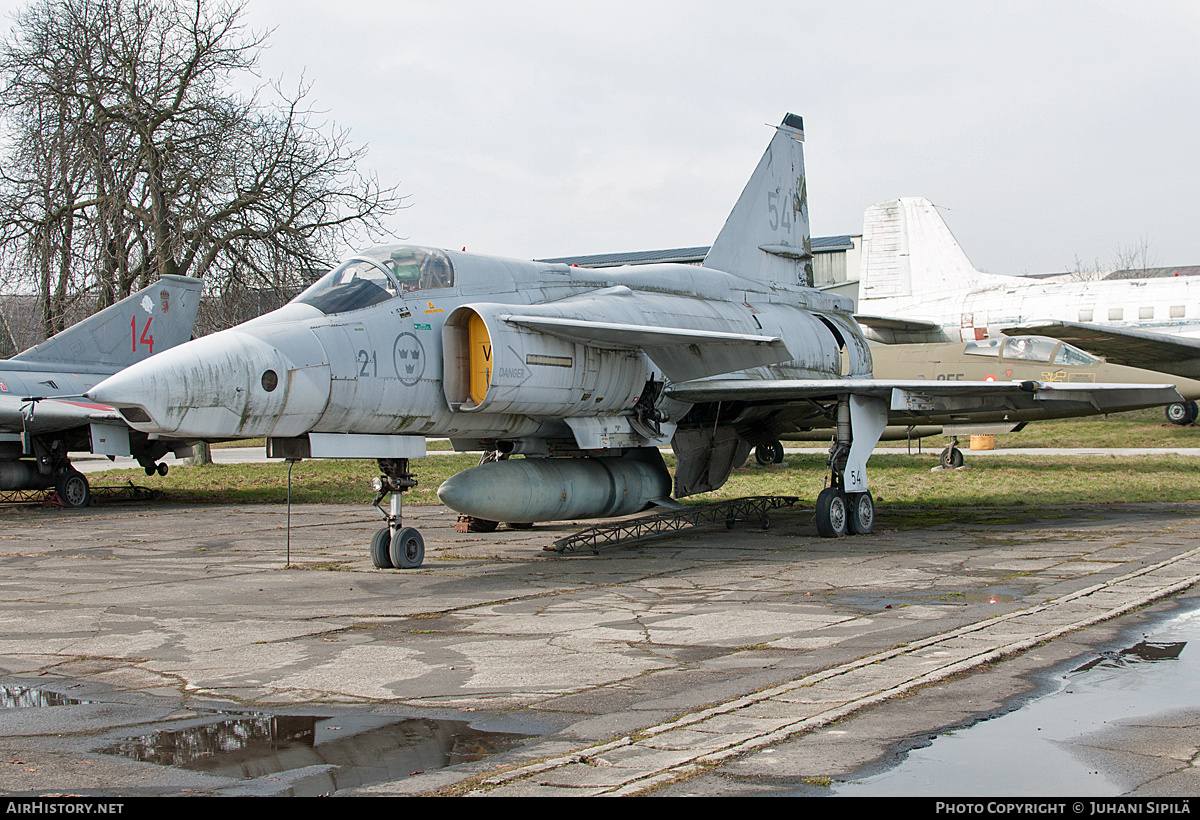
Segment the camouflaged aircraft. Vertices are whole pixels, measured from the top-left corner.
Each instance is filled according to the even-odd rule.
[[[1200,381],[1175,376],[1169,377],[1160,372],[1114,364],[1054,338],[1033,336],[1010,337],[1000,336],[975,341],[921,344],[875,345],[871,347],[875,377],[883,379],[951,381],[1004,381],[1081,384],[1120,383],[1156,385],[1169,378],[1183,399],[1192,405],[1200,396]],[[1029,422],[1061,417],[1052,407],[1043,404],[1032,408],[1004,410],[993,414],[991,419],[980,413],[971,422],[957,423],[952,418],[930,419],[941,423],[917,425],[889,424],[880,440],[909,440],[938,435],[951,436],[951,442],[941,453],[942,466],[949,468],[963,466],[963,456],[957,445],[957,437],[975,434],[1000,434],[1019,431]],[[756,447],[756,458],[760,464],[782,461],[782,445],[776,442]],[[783,436],[784,440],[828,440],[829,431],[815,428]]]
[[[448,479],[438,490],[444,504],[476,520],[519,523],[629,514],[721,487],[754,446],[822,418],[833,425],[827,488],[816,499],[816,523],[822,536],[871,533],[875,514],[865,464],[889,418],[916,423],[935,414],[969,418],[978,413],[1045,405],[1066,414],[1167,403],[1179,395],[1169,386],[873,379],[870,347],[851,315],[850,300],[814,290],[800,117],[784,118],[701,267],[667,263],[600,270],[508,259],[409,245],[376,248],[352,256],[282,308],[231,329],[197,340],[125,370],[88,391],[94,400],[115,404],[132,428],[159,435],[201,439],[267,436],[268,455],[283,458],[372,458],[380,465],[375,500],[387,523],[373,537],[369,548],[375,567],[410,568],[424,560],[424,538],[403,522],[401,494],[416,483],[409,461],[425,455],[425,436],[448,437],[456,450],[484,452],[483,463]],[[658,448],[671,445],[679,463],[672,478]]]

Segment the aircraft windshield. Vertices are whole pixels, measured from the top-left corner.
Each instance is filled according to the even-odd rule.
[[[1099,359],[1092,355],[1084,351],[1065,343],[1063,343],[1054,358],[1054,363],[1069,366],[1089,366],[1097,363]]]
[[[445,253],[439,250],[407,246],[392,246],[372,250],[347,260],[301,293],[294,301],[311,305],[327,314],[362,309],[410,291],[452,287],[454,283],[453,266]]]

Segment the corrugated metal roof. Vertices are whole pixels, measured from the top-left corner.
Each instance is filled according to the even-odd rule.
[[[573,265],[595,268],[626,265],[666,263],[700,264],[706,256],[710,246],[616,253],[583,255],[541,259],[536,261]],[[812,249],[814,253],[820,253],[850,250],[853,246],[853,236],[849,235],[827,237],[812,237]]]

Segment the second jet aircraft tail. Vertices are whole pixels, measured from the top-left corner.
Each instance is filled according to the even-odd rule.
[[[789,113],[783,120],[704,261],[705,266],[768,284],[813,285],[812,259],[803,153],[803,123],[801,117]]]
[[[191,338],[200,300],[202,281],[194,278],[174,275],[165,275],[156,282],[16,356],[12,360],[34,363],[83,364],[119,369],[144,359],[155,353],[185,342]]]

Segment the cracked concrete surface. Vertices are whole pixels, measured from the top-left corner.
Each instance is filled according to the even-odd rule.
[[[450,790],[500,794],[750,793],[787,782],[801,785],[880,763],[909,739],[974,719],[1034,686],[1022,677],[1116,634],[1125,613],[1187,589],[1200,577],[1200,506],[1162,504],[964,513],[960,521],[923,530],[891,530],[884,510],[876,536],[824,541],[802,511],[775,513],[771,531],[707,529],[592,555],[560,557],[541,548],[574,527],[562,525],[484,535],[454,533],[453,514],[439,507],[407,510],[426,538],[426,566],[409,572],[372,570],[366,547],[380,520],[370,507],[323,505],[294,507],[291,568],[284,568],[284,516],[281,507],[106,506],[78,512],[11,507],[0,511],[0,672],[4,681],[84,693],[106,704],[0,711],[3,754],[25,763],[0,767],[0,790],[7,792],[93,791],[107,794],[246,793],[247,783],[96,754],[96,748],[136,724],[144,732],[211,704],[473,718],[477,726],[531,731],[537,736],[515,752],[488,761],[357,788],[373,794]],[[909,714],[915,700],[962,688],[964,680],[992,681],[980,696]],[[1080,744],[1116,766],[1137,752],[1101,740]]]

